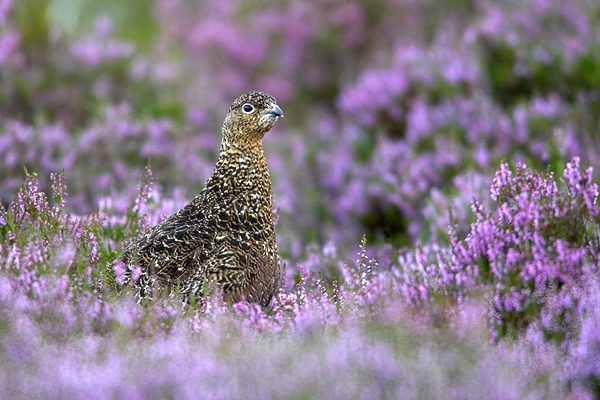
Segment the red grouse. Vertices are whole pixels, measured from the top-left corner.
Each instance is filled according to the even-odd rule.
[[[236,99],[231,106],[222,126],[222,142],[219,156],[213,173],[200,193],[186,206],[145,233],[126,248],[117,260],[124,263],[127,270],[126,277],[130,278],[133,267],[137,265],[141,266],[141,274],[135,285],[138,299],[151,297],[156,287],[176,292],[183,301],[201,302],[209,289],[219,285],[227,301],[239,301],[243,298],[250,302],[257,302],[266,307],[280,284],[280,266],[272,212],[271,185],[269,172],[262,145],[262,138],[283,113],[272,96],[261,92],[249,92]]]

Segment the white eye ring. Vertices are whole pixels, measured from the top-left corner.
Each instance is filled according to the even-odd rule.
[[[245,103],[242,107],[242,111],[247,114],[252,113],[254,111],[254,107],[250,104],[249,103]]]

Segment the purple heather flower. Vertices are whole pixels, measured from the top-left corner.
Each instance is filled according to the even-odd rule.
[[[384,111],[393,119],[398,119],[401,115],[401,110],[396,104],[408,88],[408,81],[405,75],[401,70],[375,70],[365,72],[353,86],[348,87],[342,91],[338,100],[338,107],[343,111],[355,116],[362,122],[368,125],[373,125],[376,121],[377,112]]]
[[[564,110],[564,106],[562,103],[560,98],[556,95],[545,98],[537,98],[533,99],[530,106],[533,113],[540,115],[546,118],[551,118],[555,117]]]
[[[139,266],[134,266],[134,268],[132,268],[131,277],[132,275],[132,280],[133,282],[137,282],[139,279],[141,275],[141,267]]]
[[[428,107],[426,102],[421,99],[417,99],[411,102],[407,117],[407,130],[406,134],[409,141],[414,142],[419,139],[430,135],[433,129],[429,114],[430,110]]]
[[[490,7],[481,23],[481,32],[492,37],[497,36],[504,31],[505,27],[505,16],[501,9],[497,7]]]
[[[14,30],[10,30],[8,31],[0,33],[0,65],[13,64],[18,64],[19,58],[16,54],[16,52],[20,43],[20,36],[18,32]]]
[[[116,276],[117,283],[121,284],[124,282],[125,278],[125,273],[127,269],[124,263],[122,262],[116,262],[113,266]]]
[[[5,24],[7,21],[11,11],[12,11],[12,0],[0,0],[0,24]]]
[[[71,45],[71,54],[77,60],[90,67],[94,68],[105,62],[113,62],[131,56],[134,52],[134,47],[131,43],[120,42],[112,38],[113,30],[113,23],[107,15],[102,15],[96,19],[94,26],[94,34],[78,40]]]
[[[195,107],[190,109],[187,117],[189,121],[193,124],[198,127],[203,127],[207,126],[210,121],[210,116],[206,109],[201,107]]]

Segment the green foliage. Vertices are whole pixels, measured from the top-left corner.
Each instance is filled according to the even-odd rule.
[[[44,51],[48,43],[50,28],[48,18],[49,0],[20,0],[15,3],[14,15],[15,13],[15,24],[20,34],[22,43],[25,49],[31,52]]]
[[[483,45],[484,52],[483,67],[491,81],[494,94],[499,101],[506,106],[523,98],[528,99],[531,93],[528,86],[523,78],[515,76],[515,71],[516,51],[511,47],[502,43],[489,43],[484,40]]]
[[[386,243],[390,243],[398,248],[402,248],[408,245],[411,241],[407,231],[409,222],[402,214],[401,210],[393,204],[385,208],[381,208],[376,206],[367,214],[363,218],[362,223],[366,230],[366,239],[370,242],[376,242],[383,239]]]

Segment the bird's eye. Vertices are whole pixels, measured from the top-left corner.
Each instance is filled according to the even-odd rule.
[[[250,104],[247,103],[243,105],[242,109],[244,113],[252,113],[250,112],[254,111],[254,107]]]

